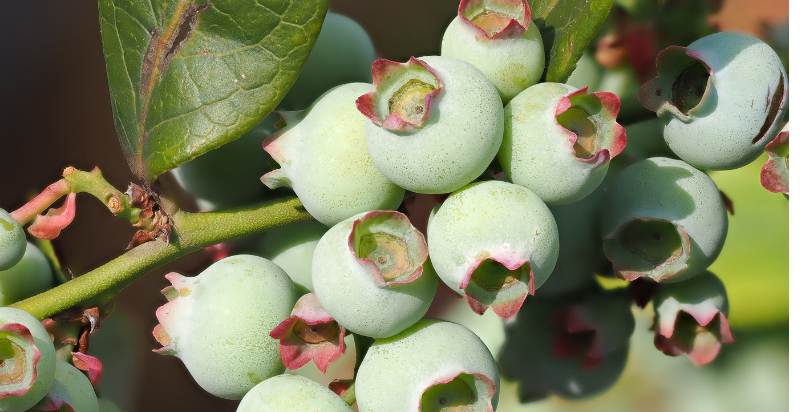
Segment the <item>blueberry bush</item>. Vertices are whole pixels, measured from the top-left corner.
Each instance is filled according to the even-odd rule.
[[[780,56],[764,41],[745,34],[715,30],[707,18],[720,6],[716,1],[596,0],[460,0],[441,38],[441,53],[394,61],[380,57],[367,32],[355,20],[328,10],[327,0],[169,0],[161,1],[99,0],[99,23],[116,134],[135,181],[121,189],[108,182],[99,169],[64,168],[62,176],[21,205],[0,206],[0,334],[0,412],[113,410],[97,397],[105,360],[87,349],[112,314],[115,295],[146,273],[195,252],[214,262],[190,276],[169,272],[153,333],[158,354],[176,356],[200,387],[215,397],[238,401],[238,411],[500,411],[501,397],[527,404],[551,396],[578,400],[606,391],[615,384],[626,367],[637,310],[650,315],[653,347],[668,356],[685,356],[696,366],[709,364],[734,340],[725,285],[709,268],[723,251],[734,204],[706,173],[744,167],[766,152],[760,178],[765,190],[788,198],[788,79]],[[131,240],[118,256],[86,273],[65,272],[52,243],[75,219],[77,194],[92,196],[131,228]]]

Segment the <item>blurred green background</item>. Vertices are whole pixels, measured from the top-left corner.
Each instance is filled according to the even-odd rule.
[[[640,310],[629,363],[620,382],[603,395],[584,401],[549,400],[520,406],[512,382],[503,383],[500,411],[630,411],[645,412],[782,411],[788,409],[788,201],[782,196],[767,192],[758,183],[763,158],[740,170],[712,173],[712,177],[735,204],[726,245],[718,261],[710,268],[724,280],[730,297],[730,320],[738,342],[724,349],[718,361],[706,368],[695,368],[686,358],[668,358],[653,348],[649,314]],[[95,1],[61,2],[38,0],[8,3],[0,17],[0,119],[0,153],[6,154],[0,164],[3,179],[0,204],[7,208],[21,204],[31,192],[51,182],[67,164],[82,168],[101,167],[110,181],[121,188],[133,179],[119,150],[113,126],[100,41]],[[208,263],[203,256],[191,256],[145,277],[122,293],[111,321],[99,333],[92,351],[106,360],[106,372],[102,389],[103,411],[157,411],[161,410],[234,411],[237,403],[213,398],[198,388],[177,360],[153,354],[148,350],[156,346],[148,334],[155,323],[154,309],[163,302],[158,291],[164,286],[163,273],[174,270],[193,275]],[[332,9],[356,19],[370,34],[380,56],[399,60],[438,52],[440,36],[456,11],[457,0],[331,0]],[[101,204],[81,197],[76,222],[55,244],[67,268],[79,274],[117,255],[129,240],[130,228],[108,215]],[[783,53],[788,45],[788,0],[726,0],[711,21],[722,29],[745,31],[771,41]],[[702,0],[673,1],[688,8]]]

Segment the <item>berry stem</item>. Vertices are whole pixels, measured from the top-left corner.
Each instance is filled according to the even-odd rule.
[[[70,193],[87,193],[104,203],[111,213],[116,216],[127,220],[131,223],[135,223],[139,217],[139,209],[132,207],[130,199],[108,182],[103,176],[99,168],[94,168],[91,172],[82,171],[70,166],[64,169],[62,178],[46,187],[43,191],[19,208],[10,214],[21,225],[28,224],[58,200]]]
[[[242,236],[255,234],[270,228],[310,219],[298,199],[293,197],[276,200],[250,207],[215,212],[191,213],[179,210],[172,214],[174,225],[173,237],[169,243],[157,240],[144,243],[132,249],[91,271],[40,294],[16,303],[12,306],[27,311],[40,320],[75,306],[90,306],[97,305],[112,297],[136,279],[153,269],[204,247]]]

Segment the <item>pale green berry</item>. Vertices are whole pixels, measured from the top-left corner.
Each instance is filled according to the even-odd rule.
[[[352,412],[351,408],[338,396],[330,390],[322,385],[302,376],[284,374],[267,379],[251,389],[245,396],[237,407],[236,412]]]
[[[172,285],[162,291],[170,301],[158,309],[156,315],[160,323],[153,329],[153,335],[164,347],[155,351],[159,353],[173,355],[180,359],[200,386],[213,395],[228,399],[241,399],[248,390],[263,380],[282,372],[283,368],[279,352],[279,342],[269,337],[269,332],[289,315],[296,299],[291,280],[281,268],[266,259],[249,255],[234,255],[216,262],[195,277],[184,277],[176,273],[165,275]]]
[[[553,269],[558,255],[558,232],[554,218],[545,204],[530,190],[522,186],[500,181],[485,181],[467,187],[450,195],[441,206],[433,211],[428,223],[428,238],[431,260],[436,272],[446,285],[466,298],[473,310],[481,314],[491,307],[495,313],[504,318],[512,317],[517,312],[528,295],[545,283]]]
[[[558,229],[559,253],[557,262],[546,284],[536,293],[540,296],[554,296],[574,292],[591,285],[594,281],[594,273],[601,267],[604,260],[599,224],[599,212],[603,205],[603,193],[600,188],[587,197],[573,204],[550,207]]]
[[[329,228],[317,222],[309,221],[292,224],[265,232],[255,247],[256,254],[270,260],[282,268],[289,276],[295,284],[307,291],[312,291],[311,264],[314,250],[319,240]]]
[[[424,236],[416,230],[403,213],[392,211],[373,211],[354,216],[341,222],[329,230],[320,240],[314,253],[312,265],[312,276],[313,290],[323,307],[339,324],[352,332],[369,337],[380,338],[391,336],[407,328],[422,318],[430,305],[436,291],[437,279],[427,263],[428,251]]]
[[[0,412],[18,412],[27,410],[41,400],[47,393],[54,379],[56,364],[55,350],[49,334],[38,320],[26,312],[21,310],[9,307],[1,307],[0,313],[0,376],[4,379],[0,380]]]
[[[527,0],[461,0],[458,10],[458,16],[449,24],[442,38],[441,56],[458,59],[471,64],[481,71],[497,89],[503,101],[508,101],[520,92],[539,81],[544,67],[544,48],[539,30],[533,23],[529,4]]]
[[[51,267],[47,259],[41,251],[33,243],[27,242],[27,246],[24,254],[21,260],[15,265],[9,269],[0,271],[0,305],[9,305],[20,300],[24,299],[46,290],[53,286],[53,279]]]
[[[32,412],[57,410],[61,411],[88,412],[99,412],[99,407],[98,400],[93,387],[89,380],[84,373],[65,361],[59,359],[56,361],[55,378],[46,397],[35,406]]]
[[[449,410],[474,411],[492,411],[496,407],[499,394],[499,373],[491,354],[479,337],[463,326],[449,322],[424,320],[400,334],[386,339],[377,340],[369,349],[358,371],[355,382],[357,403],[361,412],[445,411]]]
[[[367,83],[350,83],[335,88],[327,92],[314,103],[304,116],[297,113],[285,114],[287,125],[265,142],[265,150],[282,166],[262,176],[262,181],[270,188],[289,186],[294,190],[308,212],[321,223],[331,226],[355,214],[376,209],[396,209],[402,201],[405,192],[381,174],[367,151],[363,117],[355,107],[355,100],[371,88]]]
[[[605,255],[613,263],[615,274],[629,280],[645,277],[658,282],[683,280],[703,272],[719,255],[726,237],[728,223],[727,212],[718,188],[707,175],[680,160],[656,157],[643,160],[628,166],[617,175],[608,192],[601,219],[601,230]]]
[[[505,120],[506,124],[503,142],[498,154],[498,160],[510,181],[529,188],[548,204],[568,204],[584,198],[597,188],[605,177],[610,160],[622,152],[626,144],[626,130],[615,121],[620,108],[620,102],[616,95],[606,92],[588,93],[586,88],[576,89],[569,85],[557,83],[540,83],[525,90],[509,102],[505,109]]]
[[[354,82],[369,82],[371,78],[370,67],[372,62],[377,56],[372,42],[367,32],[354,20],[349,17],[329,10],[326,15],[319,34],[309,55],[295,83],[284,98],[280,105],[281,110],[299,110],[306,109],[321,95],[326,91],[338,85]]]
[[[275,162],[270,159],[265,159],[261,150],[262,141],[276,130],[276,123],[280,120],[276,114],[270,114],[259,124],[238,139],[184,164],[173,170],[173,174],[181,187],[194,196],[202,209],[213,210],[238,206],[270,197],[272,193],[260,183],[259,177],[275,167]]]
[[[748,35],[731,32],[719,32],[700,38],[686,47],[670,46],[659,54],[657,76],[642,86],[639,96],[643,105],[656,113],[665,122],[664,137],[669,146],[681,159],[698,168],[717,170],[737,168],[749,163],[761,154],[764,148],[781,130],[784,112],[788,109],[788,84],[787,77],[779,57],[765,42]]]
[[[599,87],[603,70],[589,51],[584,51],[577,63],[576,62],[576,67],[570,75],[565,83],[576,88],[588,87],[589,90],[600,90]]]
[[[449,193],[464,186],[480,176],[493,160],[502,140],[503,126],[502,102],[495,88],[476,68],[465,62],[440,56],[428,56],[402,63],[379,59],[373,63],[373,91],[360,97],[357,102],[358,109],[368,118],[366,132],[369,152],[379,170],[392,181],[405,189],[426,194]]]
[[[4,270],[13,266],[21,259],[25,252],[26,248],[26,238],[25,233],[21,227],[6,210],[0,208],[0,270]]]

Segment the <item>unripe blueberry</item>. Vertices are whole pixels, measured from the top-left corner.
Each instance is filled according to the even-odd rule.
[[[86,412],[95,412],[99,411],[99,407],[98,400],[93,387],[88,378],[79,370],[70,364],[60,359],[56,361],[55,378],[46,397],[39,402],[30,412],[61,411]]]
[[[566,204],[580,200],[596,189],[605,177],[609,161],[624,149],[626,142],[625,129],[615,121],[620,107],[619,99],[614,94],[605,92],[588,93],[586,88],[576,89],[568,85],[556,83],[540,83],[525,90],[509,102],[505,109],[506,126],[502,145],[498,154],[498,160],[510,181],[528,187],[548,204]]]
[[[469,306],[464,304],[462,297],[445,285],[439,285],[433,303],[425,317],[431,319],[436,319],[459,324],[467,328],[478,336],[496,359],[506,339],[504,320],[492,312],[481,314],[475,313]]]
[[[629,164],[641,160],[652,157],[675,157],[666,144],[663,136],[664,124],[659,118],[652,118],[651,119],[638,122],[626,126],[627,138],[627,144],[623,153],[621,153],[620,158],[625,164]]]
[[[282,268],[286,272],[296,285],[307,291],[312,291],[311,264],[314,250],[319,240],[327,230],[326,226],[314,221],[306,221],[267,231],[260,239],[255,247],[256,254],[270,260]]]
[[[580,201],[567,205],[550,207],[558,229],[559,248],[557,261],[547,283],[537,290],[537,295],[544,296],[554,296],[573,292],[594,283],[594,274],[602,265],[604,257],[602,251],[602,243],[599,227],[599,211],[603,204],[603,194],[599,189]]]
[[[782,193],[788,196],[789,190],[789,130],[787,124],[783,131],[776,136],[765,148],[768,155],[768,159],[761,169],[760,179],[763,187],[772,192]]]
[[[235,411],[240,412],[352,412],[351,408],[338,396],[327,388],[307,378],[295,375],[284,374],[267,379],[251,389],[242,400]]]
[[[627,123],[628,119],[637,119],[648,113],[638,100],[638,94],[640,87],[640,83],[635,70],[630,64],[625,63],[616,67],[605,69],[602,74],[597,89],[603,91],[612,93],[618,96],[620,101],[620,110],[618,118],[622,119]]]
[[[15,265],[21,259],[25,252],[26,248],[26,238],[25,233],[21,227],[6,210],[0,208],[0,270],[5,270]]]
[[[558,233],[555,221],[547,207],[533,192],[522,186],[500,181],[485,181],[467,187],[450,195],[440,207],[432,212],[428,225],[428,238],[431,260],[436,272],[445,284],[464,297],[475,312],[484,313],[490,306],[497,315],[505,318],[511,317],[518,311],[525,299],[547,280],[555,265],[558,254]]]
[[[356,376],[356,397],[360,412],[444,411],[449,410],[478,411],[492,411],[496,408],[499,391],[499,377],[496,365],[488,349],[475,334],[463,326],[449,322],[424,320],[398,335],[385,339],[378,340],[369,348]]]
[[[368,153],[364,133],[363,116],[357,111],[353,102],[362,94],[370,90],[367,83],[350,83],[332,89],[319,98],[303,116],[297,113],[285,113],[287,125],[265,141],[264,149],[282,166],[262,176],[262,182],[271,188],[290,186],[313,217],[324,224],[331,226],[355,214],[376,209],[396,209],[402,202],[404,191],[381,174]]]
[[[41,400],[47,393],[54,379],[56,364],[55,350],[49,335],[40,322],[25,311],[3,306],[0,310],[0,363],[0,412],[17,412],[27,410]]]
[[[302,110],[307,108],[320,96],[328,90],[342,84],[354,82],[367,82],[371,81],[370,66],[377,56],[372,42],[367,32],[354,20],[349,17],[329,10],[326,15],[319,34],[309,55],[295,83],[284,98],[280,105],[282,110]]]
[[[259,124],[238,139],[184,164],[173,170],[173,174],[181,187],[195,196],[202,209],[219,209],[237,206],[269,197],[271,192],[257,179],[277,165],[271,159],[264,159],[263,153],[260,149],[262,140],[274,132],[279,119],[276,114],[270,114]]]
[[[655,346],[667,355],[676,356],[685,353],[694,364],[700,366],[712,362],[720,352],[722,344],[732,343],[733,339],[727,318],[728,310],[728,303],[726,291],[720,279],[710,272],[706,272],[691,279],[681,282],[660,286],[655,293],[653,302],[656,318],[654,323],[655,337]]]
[[[320,240],[314,253],[312,265],[312,280],[314,292],[325,309],[341,325],[352,332],[369,337],[380,338],[391,336],[407,328],[419,320],[428,309],[436,291],[436,278],[427,264],[428,251],[424,236],[413,227],[405,215],[394,211],[373,211],[354,216],[341,222],[329,230]]]
[[[29,242],[26,242],[27,247],[21,260],[15,265],[9,269],[0,271],[0,305],[5,306],[29,297],[46,290],[53,286],[53,279],[50,265],[43,253],[36,246]]]
[[[581,398],[593,395],[610,387],[619,378],[626,363],[630,338],[634,329],[634,320],[627,297],[623,293],[590,291],[585,294],[568,298],[539,298],[527,303],[507,329],[507,341],[500,358],[500,364],[505,376],[520,381],[520,398],[526,402],[553,394],[568,398]]]
[[[702,272],[714,261],[721,251],[727,232],[728,221],[727,212],[718,188],[708,176],[680,160],[656,157],[637,162],[624,169],[615,179],[609,190],[601,219],[604,253],[613,265],[615,274],[627,280],[634,280],[640,277],[646,277],[657,282],[676,281],[687,279]]]
[[[369,152],[379,170],[397,185],[418,193],[448,193],[463,187],[481,175],[492,161],[502,140],[503,126],[502,102],[493,85],[476,69],[468,63],[444,57],[430,56],[417,59],[412,57],[406,64],[379,59],[372,64],[374,91],[360,97],[357,102],[358,109],[368,118],[366,135]]]
[[[323,308],[314,294],[309,293],[302,296],[295,305],[289,317],[277,325],[270,333],[271,338],[280,340],[280,352],[282,361],[287,369],[295,370],[312,361],[321,372],[325,373],[329,365],[345,353],[345,329],[338,324]]]
[[[508,101],[523,90],[538,82],[542,74],[544,66],[544,48],[539,30],[532,22],[530,6],[527,0],[461,0],[458,9],[458,16],[449,24],[442,38],[441,56],[458,59],[470,63],[483,73],[486,77],[497,89],[503,101]]]
[[[181,360],[200,386],[213,395],[228,399],[240,399],[248,390],[261,381],[283,371],[279,350],[279,342],[269,337],[269,332],[288,316],[295,301],[292,282],[282,269],[266,259],[249,255],[235,255],[216,262],[195,277],[184,277],[176,273],[165,275],[172,285],[162,291],[169,301],[155,312],[160,323],[153,330],[154,337],[164,346],[155,352],[176,356]]]
[[[640,100],[645,107],[657,113],[666,123],[664,135],[667,144],[680,158],[698,168],[720,170],[740,167],[754,160],[779,131],[788,99],[788,82],[780,59],[768,45],[757,38],[735,32],[720,32],[702,38],[684,47],[672,46],[665,49],[659,54],[657,76],[641,87]]]
[[[581,57],[576,64],[576,67],[567,79],[565,83],[576,88],[587,87],[590,91],[598,90],[603,70],[589,51],[584,51]]]

